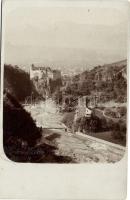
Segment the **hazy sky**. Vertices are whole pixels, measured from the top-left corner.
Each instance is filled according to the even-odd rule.
[[[121,60],[126,58],[127,54],[127,13],[126,6],[122,5],[114,6],[110,5],[104,7],[101,2],[100,2],[98,7],[89,5],[85,7],[65,7],[67,6],[59,7],[54,7],[34,6],[30,5],[26,7],[25,4],[14,9],[10,12],[7,12],[5,20],[5,63],[16,64],[27,67],[32,63],[39,63],[52,66],[53,67],[65,67],[69,69],[71,66],[78,67],[88,67]]]

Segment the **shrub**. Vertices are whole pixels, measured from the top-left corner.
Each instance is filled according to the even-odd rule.
[[[38,96],[38,94],[34,86],[32,81],[31,81],[28,73],[17,67],[16,67],[9,65],[4,65],[4,89],[8,91],[19,101],[24,101],[26,97],[31,95],[32,91],[35,96]]]
[[[126,122],[122,120],[120,120],[116,123],[113,123],[112,130],[112,136],[116,139],[126,140]]]
[[[39,138],[41,137],[41,131],[40,129],[36,127],[35,123],[32,118],[30,114],[31,113],[26,112],[21,105],[17,102],[15,98],[13,97],[8,93],[6,95],[5,93],[3,108],[3,124],[4,140],[4,144],[6,145],[10,139],[12,137],[16,139],[16,138],[26,142],[30,146],[34,146]]]

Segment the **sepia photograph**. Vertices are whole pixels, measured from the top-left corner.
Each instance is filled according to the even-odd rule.
[[[41,6],[23,3],[17,8],[4,10],[4,27],[3,46],[4,50],[3,83],[3,146],[4,152],[7,158],[12,161],[22,163],[60,163],[64,164],[83,163],[115,163],[121,160],[125,154],[127,141],[127,56],[128,22],[128,12],[126,12],[126,5],[118,4],[89,4],[85,6],[72,4],[68,6],[57,5]]]

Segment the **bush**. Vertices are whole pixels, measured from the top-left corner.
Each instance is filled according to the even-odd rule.
[[[38,94],[34,86],[32,81],[31,81],[28,73],[17,67],[16,67],[9,65],[4,65],[4,89],[8,91],[19,101],[24,101],[26,97],[31,95],[32,91],[35,96],[38,96]]]
[[[122,120],[118,120],[120,121],[117,123],[113,123],[112,130],[112,136],[116,139],[126,140],[126,122]]]
[[[84,116],[85,117],[78,118],[74,125],[74,130],[76,131],[85,132],[89,131],[90,132],[98,132],[102,130],[101,123],[101,121],[98,117],[94,116],[90,117],[92,118],[87,118]]]
[[[4,140],[4,144],[7,145],[10,140],[11,136],[12,137],[16,139],[20,139],[21,141],[28,142],[26,143],[30,146],[34,146],[36,143],[39,138],[40,140],[41,135],[41,131],[40,129],[36,127],[35,123],[32,118],[30,114],[31,113],[26,112],[21,105],[17,102],[15,98],[13,97],[8,93],[3,95],[6,97],[4,97],[3,112],[3,126]]]

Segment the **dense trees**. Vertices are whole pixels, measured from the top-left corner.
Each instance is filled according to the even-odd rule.
[[[115,80],[114,78],[113,85],[114,96],[118,102],[123,102],[125,96],[126,98],[127,94],[127,81],[120,73],[116,78]]]
[[[127,81],[122,74],[121,71],[122,68],[126,69],[126,66],[122,65],[124,66],[98,66],[93,69],[89,71],[86,71],[79,75],[74,76],[71,83],[65,88],[65,92],[76,96],[80,95],[81,96],[90,95],[98,92],[103,96],[108,96],[109,94],[110,99],[119,102],[123,102],[127,95]]]
[[[30,79],[29,74],[16,66],[17,67],[9,65],[5,65],[4,68],[4,89],[11,93],[16,98],[20,101],[24,101],[24,99],[28,96],[30,96],[33,91],[33,94],[37,96],[38,94],[31,80]]]

